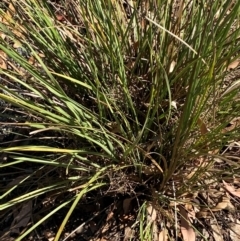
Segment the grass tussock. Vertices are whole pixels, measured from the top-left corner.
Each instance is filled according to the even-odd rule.
[[[2,64],[0,86],[2,138],[0,172],[4,184],[1,188],[1,202],[0,209],[4,215],[11,215],[15,207],[20,207],[28,202],[33,202],[29,211],[36,216],[26,222],[24,232],[14,229],[18,236],[17,240],[21,240],[63,210],[65,214],[61,218],[55,237],[58,241],[73,212],[89,202],[102,203],[105,196],[110,203],[118,199],[136,202],[135,208],[127,207],[136,213],[132,228],[138,235],[131,240],[153,240],[155,219],[149,222],[149,202],[163,219],[172,224],[178,236],[178,215],[182,215],[179,205],[191,204],[199,194],[216,188],[222,181],[232,182],[234,176],[238,178],[239,158],[232,158],[227,149],[230,143],[239,142],[239,79],[229,78],[229,65],[239,59],[240,48],[239,39],[240,35],[239,16],[240,2],[218,0],[210,1],[151,1],[51,1],[13,0],[1,7],[0,44]],[[102,210],[108,206],[101,203]]]

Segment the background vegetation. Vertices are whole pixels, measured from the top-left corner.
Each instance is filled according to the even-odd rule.
[[[230,143],[237,153],[239,146],[239,76],[228,74],[238,64],[240,50],[239,37],[239,16],[240,2],[223,0],[197,1],[189,0],[109,1],[54,1],[12,0],[10,4],[2,5],[0,26],[1,34],[0,46],[2,63],[0,85],[2,138],[0,171],[1,175],[1,217],[9,217],[0,223],[3,228],[11,226],[10,233],[4,235],[17,234],[16,240],[22,240],[34,231],[49,227],[49,221],[58,219],[57,230],[55,226],[54,241],[67,235],[65,230],[68,220],[81,208],[90,203],[97,204],[89,216],[84,216],[80,223],[87,222],[94,214],[98,219],[106,209],[117,217],[119,212],[126,217],[132,234],[127,237],[126,228],[118,231],[126,240],[160,240],[163,230],[168,230],[168,239],[176,239],[180,234],[177,230],[186,228],[189,236],[191,232],[201,236],[197,224],[199,219],[192,223],[187,215],[189,204],[196,214],[216,207],[218,203],[213,197],[212,202],[202,197],[217,190],[224,196],[221,185],[234,182],[239,176],[239,157],[229,152]],[[110,228],[103,233],[103,223],[115,228],[119,222],[110,222],[108,216],[98,224],[98,230],[91,232],[95,239],[111,235]],[[19,216],[26,221],[20,224]],[[29,211],[22,215],[24,209]],[[181,236],[186,238],[183,230]]]

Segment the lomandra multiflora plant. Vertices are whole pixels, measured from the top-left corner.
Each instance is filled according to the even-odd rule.
[[[3,64],[1,66],[1,89],[0,97],[3,104],[1,111],[7,132],[1,150],[5,157],[0,166],[2,174],[17,170],[8,177],[1,197],[2,203],[0,208],[4,214],[12,215],[15,207],[21,208],[28,203],[28,213],[32,215],[39,212],[40,206],[48,203],[50,207],[35,219],[31,219],[29,214],[27,221],[13,229],[18,235],[17,240],[22,240],[34,230],[63,210],[65,214],[55,236],[55,241],[59,239],[67,222],[78,206],[89,198],[93,200],[99,195],[111,197],[112,202],[119,197],[134,197],[137,201],[134,229],[138,230],[135,240],[153,240],[153,221],[149,223],[146,213],[148,202],[154,203],[156,209],[174,225],[174,230],[178,228],[177,216],[178,206],[184,202],[191,202],[201,191],[210,189],[224,177],[231,178],[238,167],[238,160],[227,157],[224,148],[232,141],[237,141],[239,128],[236,123],[231,130],[226,128],[239,114],[238,94],[239,81],[228,76],[229,65],[239,59],[239,1],[174,1],[101,1],[73,1],[63,2],[22,0],[7,2],[1,13],[1,42],[0,46]],[[20,233],[19,226],[24,226],[24,231]]]

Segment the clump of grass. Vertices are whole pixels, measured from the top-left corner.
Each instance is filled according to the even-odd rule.
[[[21,240],[32,231],[62,208],[68,207],[68,211],[59,228],[55,240],[59,240],[62,231],[74,210],[90,191],[99,190],[106,195],[127,194],[134,197],[137,188],[144,186],[145,198],[159,205],[173,199],[178,203],[187,195],[208,188],[210,183],[217,182],[225,176],[233,175],[238,164],[221,155],[222,148],[231,140],[236,140],[239,126],[227,133],[225,128],[233,118],[238,117],[239,109],[237,90],[225,91],[232,85],[231,81],[226,82],[226,69],[230,62],[239,58],[239,1],[231,4],[227,1],[175,1],[140,1],[124,3],[120,1],[71,1],[62,5],[62,15],[57,14],[53,5],[44,1],[12,1],[10,10],[1,12],[4,20],[0,26],[5,38],[1,38],[0,49],[6,54],[12,68],[1,68],[2,80],[0,98],[11,106],[12,110],[28,118],[11,124],[15,129],[17,125],[25,128],[25,132],[18,131],[26,139],[18,144],[7,145],[0,150],[8,155],[8,161],[1,164],[0,168],[31,168],[31,172],[18,183],[7,189],[2,196],[3,202],[0,207],[7,213],[14,206],[28,200],[36,200],[48,196],[59,197],[60,201],[52,207],[51,212],[27,229],[17,240]],[[151,240],[148,228],[141,212],[146,212],[145,201],[139,211],[141,240]],[[16,50],[16,45],[29,54],[28,59]],[[216,158],[224,161],[224,170],[216,164]],[[122,175],[132,177],[127,180],[117,182]],[[175,191],[171,188],[174,182]],[[67,196],[62,198],[63,192]]]

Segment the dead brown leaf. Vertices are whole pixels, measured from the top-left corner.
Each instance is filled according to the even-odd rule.
[[[210,210],[213,211],[219,211],[224,209],[226,210],[233,211],[234,209],[234,207],[231,203],[230,199],[227,197],[223,197],[221,202],[218,203],[215,207]]]
[[[239,234],[240,226],[240,221],[238,220],[236,220],[236,223],[232,223],[231,227],[230,228],[230,236],[232,240],[233,241],[240,241],[240,232]]]
[[[188,218],[188,213],[184,207],[180,206],[180,227],[183,238],[184,241],[195,241],[196,239],[196,235],[190,223],[189,216]]]
[[[195,219],[196,215],[192,204],[187,204],[186,203],[185,208],[188,214],[188,217],[191,221],[191,219]]]
[[[203,209],[199,211],[196,215],[197,218],[207,218],[211,216],[207,210],[205,209]]]
[[[229,71],[234,69],[237,68],[240,63],[240,60],[236,59],[238,60],[235,60],[228,65],[227,70]]]
[[[158,241],[168,241],[168,231],[165,227],[159,234],[159,236]]]
[[[148,221],[151,222],[155,221],[157,216],[157,213],[155,208],[150,204],[149,205],[147,208],[148,216]]]
[[[7,54],[1,50],[0,51],[0,68],[4,70],[8,69],[7,68],[7,63],[6,58],[7,60]]]
[[[205,123],[203,122],[201,118],[198,118],[197,122],[199,126],[201,135],[204,135],[208,133],[209,132],[207,128]]]
[[[211,223],[211,227],[213,232],[213,236],[215,241],[224,241],[219,227],[217,224],[213,223],[212,225]]]
[[[237,189],[237,191],[234,187],[227,183],[223,180],[223,183],[226,190],[231,194],[235,196],[240,197],[240,189]]]
[[[158,241],[159,239],[159,231],[158,226],[155,220],[152,225],[152,241]]]
[[[124,230],[124,241],[130,240],[133,239],[135,233],[134,230],[133,231],[130,227],[126,227]]]
[[[219,211],[227,208],[228,204],[228,202],[226,201],[221,201],[223,202],[219,202],[215,207],[210,210],[214,211]]]
[[[234,129],[239,127],[240,125],[240,117],[236,117],[232,119],[229,124],[230,124],[228,127],[224,128],[223,132],[225,133],[226,132],[233,131]]]
[[[30,175],[22,175],[18,176],[18,177],[14,179],[6,185],[6,189],[9,189],[20,183],[22,183],[20,182],[28,176]]]
[[[32,211],[32,200],[29,201],[24,203],[23,204],[18,214],[16,211],[16,216],[15,216],[13,221],[11,225],[11,232],[17,234],[21,233],[19,229],[23,227],[25,228],[27,225],[31,217]]]

